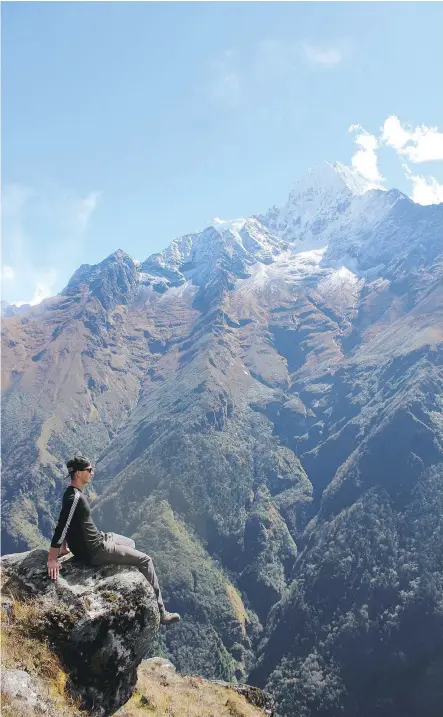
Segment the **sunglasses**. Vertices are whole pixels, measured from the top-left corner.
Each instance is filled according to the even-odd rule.
[[[87,467],[89,468],[85,468],[84,470],[89,472],[90,474],[93,470],[93,468],[91,467]]]

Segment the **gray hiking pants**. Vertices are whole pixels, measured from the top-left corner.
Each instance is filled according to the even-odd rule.
[[[104,533],[104,543],[92,557],[91,562],[92,565],[103,565],[112,564],[136,566],[152,586],[156,596],[160,613],[164,611],[164,605],[157,577],[151,557],[135,549],[135,543],[132,539],[113,533]]]

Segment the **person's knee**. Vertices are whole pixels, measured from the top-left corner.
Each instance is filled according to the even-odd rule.
[[[147,554],[143,554],[143,558],[141,558],[141,561],[140,561],[143,566],[147,568],[152,568],[153,564],[152,558],[148,555]]]

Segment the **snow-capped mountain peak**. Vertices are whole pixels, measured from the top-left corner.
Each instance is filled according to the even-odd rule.
[[[327,195],[335,195],[350,194],[354,196],[360,196],[373,189],[384,189],[380,186],[370,182],[363,177],[356,171],[345,165],[339,162],[325,162],[320,165],[309,169],[295,184],[291,192],[288,203],[299,202],[301,197],[319,195],[323,197]]]
[[[217,217],[201,232],[187,235],[174,240],[167,249],[148,258],[141,266],[141,274],[143,282],[155,284],[161,282],[161,291],[172,285],[179,285],[190,279],[197,285],[202,285],[208,281],[216,265],[223,266],[239,276],[246,276],[248,272],[247,267],[259,262],[264,263],[271,263],[278,254],[286,248],[286,243],[255,217],[224,220]]]
[[[386,192],[385,188],[378,184],[371,182],[360,175],[358,172],[339,162],[334,162],[330,164],[326,163],[341,179],[345,184],[351,193],[359,196],[373,189],[378,189]]]
[[[338,162],[330,163],[326,162],[321,165],[307,171],[294,186],[285,205],[279,208],[274,206],[265,217],[259,217],[269,228],[280,236],[290,241],[298,240],[313,246],[317,246],[317,240],[327,227],[330,227],[345,214],[353,201],[357,201],[364,196],[371,196],[371,190],[380,189],[363,178],[354,170]]]
[[[361,232],[363,227],[370,232],[373,226],[391,207],[392,202],[382,202],[379,191],[352,169],[338,162],[325,163],[308,171],[294,186],[285,205],[279,208],[274,206],[266,215],[226,220],[216,216],[203,231],[175,239],[166,250],[147,259],[141,267],[143,281],[161,284],[161,291],[189,280],[200,286],[207,282],[216,266],[228,267],[237,277],[249,276],[251,265],[272,263],[283,253],[290,249],[296,253],[325,248],[329,245],[331,250],[340,244],[342,254],[352,254],[351,248],[355,243],[355,236]]]

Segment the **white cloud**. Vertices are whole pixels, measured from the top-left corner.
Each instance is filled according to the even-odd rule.
[[[438,183],[434,177],[430,177],[426,178],[418,175],[409,175],[413,186],[411,199],[415,202],[422,205],[428,205],[443,203],[443,184]]]
[[[405,153],[413,163],[439,160],[443,160],[443,133],[439,133],[435,128],[430,128],[422,127],[415,130],[414,137],[415,146],[405,148]]]
[[[413,173],[407,161],[414,163],[443,160],[443,133],[439,132],[438,127],[429,127],[425,125],[414,127],[402,124],[397,115],[390,115],[384,122],[379,137],[370,134],[360,125],[352,125],[348,131],[357,133],[355,139],[360,148],[352,157],[352,166],[359,174],[373,182],[384,181],[378,170],[377,153],[381,147],[388,147],[394,150],[398,157],[407,178],[412,184],[411,198],[414,202],[424,205],[429,205],[443,202],[443,184],[439,183],[435,177],[431,176],[426,177]]]
[[[235,56],[233,50],[226,50],[221,57],[214,61],[211,66],[211,72],[210,95],[212,100],[217,104],[231,107],[235,107],[240,104],[242,97],[242,81],[239,73],[235,65]]]
[[[7,265],[3,265],[1,271],[1,277],[2,281],[13,281],[15,278],[15,272],[13,268]]]
[[[325,67],[331,67],[339,65],[343,60],[343,54],[341,50],[333,47],[327,48],[322,48],[305,41],[302,45],[302,49],[305,59],[311,63]]]
[[[381,137],[381,141],[397,150],[401,150],[410,139],[410,133],[404,130],[399,120],[395,115],[391,115],[386,119],[384,123]]]
[[[371,135],[359,125],[352,125],[348,131],[357,133],[355,136],[354,141],[359,147],[352,157],[351,163],[353,168],[364,178],[375,185],[379,185],[384,179],[379,172],[377,158],[377,151],[379,147],[378,141],[375,135]]]
[[[417,127],[403,126],[399,119],[396,115],[390,115],[385,121],[382,128],[381,141],[395,150],[399,157],[406,176],[412,182],[412,192],[411,197],[413,201],[422,205],[431,205],[443,202],[443,186],[432,176],[425,177],[421,175],[414,175],[406,159],[413,163],[443,160],[443,133],[440,133],[436,127],[430,127],[423,125]]]
[[[408,158],[411,162],[416,163],[430,161],[443,160],[443,133],[439,132],[437,127],[430,127],[423,125],[416,127],[403,127],[399,119],[395,115],[391,115],[384,122],[381,140],[389,146],[394,148],[400,154]]]

